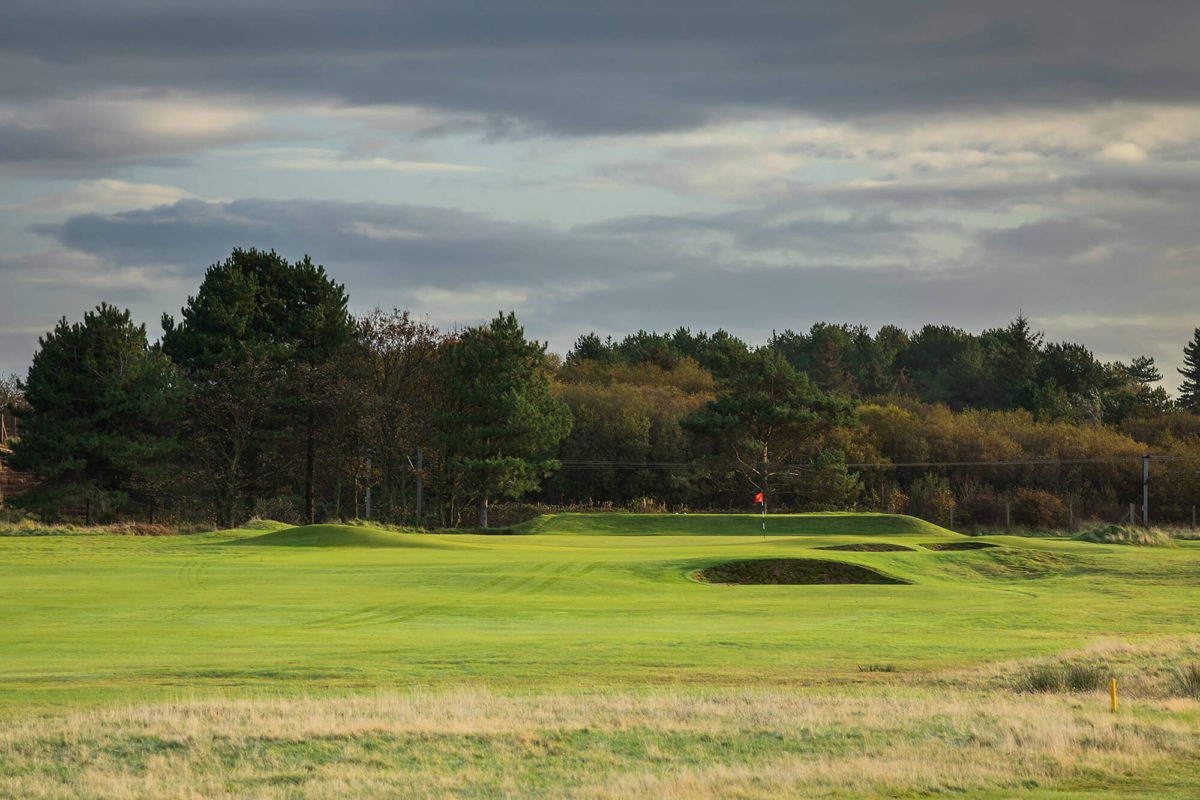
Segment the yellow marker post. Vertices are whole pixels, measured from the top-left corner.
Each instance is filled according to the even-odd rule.
[[[1117,707],[1116,683],[1115,679],[1110,679],[1110,683],[1109,690],[1110,688],[1111,710],[1116,713]]]

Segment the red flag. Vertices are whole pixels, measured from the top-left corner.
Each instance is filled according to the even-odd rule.
[[[763,493],[760,492],[755,495],[754,502],[759,504],[763,503]]]

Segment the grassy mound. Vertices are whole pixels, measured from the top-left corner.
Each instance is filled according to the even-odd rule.
[[[1159,530],[1138,528],[1116,525],[1109,525],[1082,532],[1075,537],[1078,540],[1103,544],[1121,544],[1151,547],[1173,547],[1174,543],[1167,534]]]
[[[907,547],[901,545],[883,542],[866,542],[860,543],[819,547],[814,549],[838,551],[867,552],[895,552],[902,551],[913,552],[914,548]]]
[[[786,558],[782,559],[759,559],[732,561],[706,568],[696,573],[696,578],[704,583],[751,585],[818,585],[841,584],[906,584],[907,582],[859,565],[836,561]]]
[[[956,551],[977,550],[990,548],[994,548],[1000,546],[993,543],[974,541],[952,541],[950,542],[940,542],[922,543],[921,546],[931,550],[942,551]]]
[[[430,535],[395,533],[382,530],[346,525],[320,524],[274,530],[261,535],[235,541],[231,544],[244,545],[306,547],[348,547],[385,548],[392,547],[439,548],[453,546]]]
[[[762,516],[751,514],[675,514],[565,513],[540,517],[517,528],[522,532],[550,534],[593,535],[762,536]],[[766,518],[766,532],[767,536],[827,536],[842,535],[865,536],[907,536],[912,535],[957,537],[961,535],[911,516],[868,513],[830,512],[826,513],[771,515]]]

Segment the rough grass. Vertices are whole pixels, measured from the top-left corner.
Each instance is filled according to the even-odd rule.
[[[915,549],[901,545],[884,542],[865,542],[852,544],[825,546],[816,549],[824,550],[854,552],[900,552],[904,551],[911,552]]]
[[[921,546],[927,549],[941,551],[957,551],[978,550],[998,547],[997,544],[987,542],[971,541],[954,541],[950,542],[942,542],[922,543]]]
[[[164,525],[135,522],[124,522],[102,525],[48,524],[26,519],[15,522],[0,523],[0,536],[15,537],[38,536],[101,535],[105,534],[131,536],[174,536],[178,532]]]
[[[1108,679],[1117,680],[1119,697],[1136,700],[1139,705],[1168,704],[1178,698],[1200,698],[1200,636],[1185,636],[1138,641],[1100,641],[1083,649],[1067,651],[1053,656],[990,664],[976,669],[947,673],[943,683],[965,689],[972,686],[980,691],[993,691],[1000,687],[1008,687],[1016,691],[1063,693],[1097,691],[1107,695]],[[1189,678],[1193,673],[1197,691],[1193,692]]]
[[[788,558],[784,559],[760,559],[733,561],[708,567],[695,573],[697,579],[706,583],[752,585],[820,585],[843,584],[903,584],[907,582],[859,565],[829,560]]]
[[[1179,692],[1186,696],[1200,698],[1200,661],[1192,661],[1181,665],[1178,669],[1177,674],[1177,684]]]
[[[1194,756],[1198,703],[1139,714],[1110,714],[1101,702],[1083,705],[1068,697],[984,695],[945,690],[805,692],[771,690],[510,695],[474,689],[445,693],[420,692],[337,698],[181,701],[23,719],[0,730],[0,796],[28,798],[77,797],[135,798],[456,797],[707,798],[976,796],[981,797],[1075,797],[1114,789],[1121,797],[1192,797],[1199,778]]]
[[[1149,547],[1171,547],[1175,546],[1170,536],[1162,530],[1113,525],[1108,525],[1079,533],[1075,538],[1081,541],[1103,544],[1119,544]]]

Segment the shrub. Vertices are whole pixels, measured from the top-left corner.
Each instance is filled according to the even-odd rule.
[[[956,506],[956,519],[961,519],[964,526],[992,526],[1002,523],[1005,519],[1005,509],[1004,505],[991,490],[978,487],[967,487],[960,493]]]
[[[1171,547],[1175,544],[1165,532],[1155,529],[1136,528],[1117,525],[1109,525],[1087,530],[1074,537],[1078,540],[1106,544],[1120,544],[1155,547]]]
[[[291,525],[304,525],[306,521],[302,513],[299,499],[292,497],[279,497],[268,499],[260,499],[256,501],[253,510],[253,518],[278,521]]]
[[[1014,521],[1034,529],[1045,529],[1059,527],[1068,524],[1068,509],[1062,501],[1048,492],[1035,489],[1022,489],[1017,492],[1012,508]]]
[[[489,510],[489,526],[494,527],[509,527],[535,518],[543,513],[543,509],[535,504],[511,502],[509,503],[499,503],[492,506]]]
[[[909,513],[929,521],[941,524],[949,524],[951,513],[955,506],[954,497],[945,478],[933,475],[924,475],[913,482],[910,488]]]
[[[157,524],[135,523],[121,523],[109,526],[109,532],[113,534],[135,536],[174,536],[175,532],[165,526]]]
[[[909,496],[897,487],[891,486],[884,493],[881,499],[881,505],[883,509],[889,513],[902,514],[908,510],[909,500]]]

